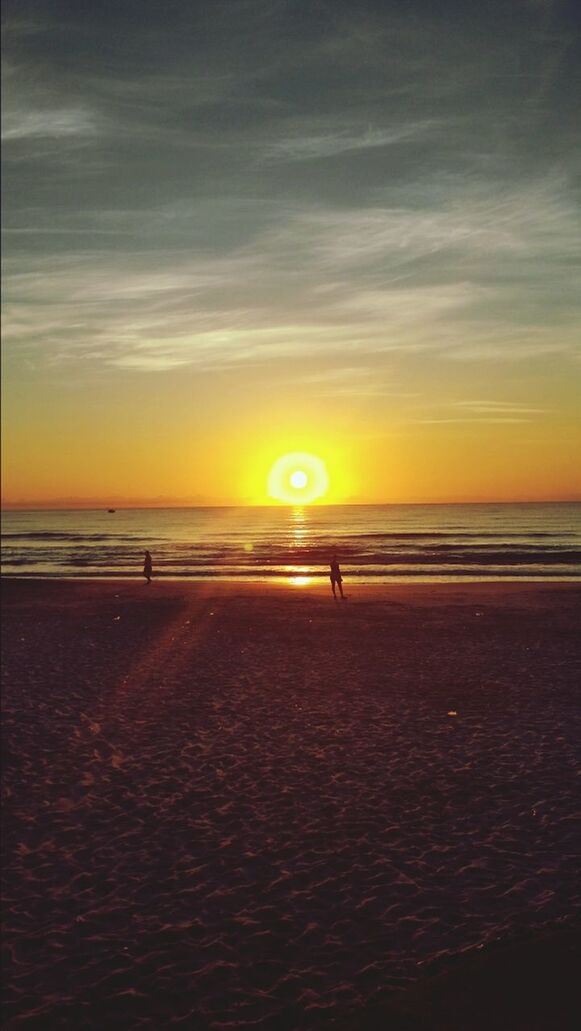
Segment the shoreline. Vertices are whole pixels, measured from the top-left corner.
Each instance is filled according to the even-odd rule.
[[[252,592],[286,591],[291,594],[331,594],[328,575],[315,578],[302,573],[278,578],[254,579],[244,578],[238,579],[216,576],[158,576],[153,572],[151,585],[145,584],[142,572],[126,576],[71,576],[1,575],[0,584],[18,588],[28,584],[40,587],[49,585],[99,587],[126,585],[136,587],[149,587],[151,591],[167,587],[200,590],[211,586],[224,591],[247,589]],[[393,591],[423,589],[427,591],[465,590],[470,593],[480,590],[498,591],[506,588],[510,591],[526,590],[530,584],[532,590],[562,590],[581,591],[581,577],[553,578],[545,576],[537,578],[511,577],[472,579],[463,576],[456,579],[436,579],[396,578],[376,584],[369,580],[358,581],[344,574],[342,583],[347,591],[352,586],[363,594],[387,595]],[[292,583],[295,578],[302,583]]]
[[[404,585],[408,583],[428,584],[483,583],[501,584],[506,583],[581,583],[581,575],[577,573],[555,575],[551,574],[533,576],[529,574],[501,576],[496,572],[485,575],[476,576],[468,572],[447,577],[437,574],[430,576],[423,573],[402,575],[383,579],[379,576],[369,579],[345,574],[344,579],[358,586],[375,586]],[[154,582],[221,582],[235,584],[269,584],[292,585],[293,579],[299,578],[310,581],[312,586],[317,586],[329,579],[328,575],[322,574],[311,575],[300,572],[293,575],[274,574],[269,577],[252,575],[237,578],[227,575],[172,575],[153,575]],[[140,574],[129,573],[117,576],[106,573],[101,575],[87,574],[58,575],[26,573],[19,572],[18,574],[2,573],[1,581],[25,580],[74,582],[109,581],[124,582],[138,580]]]

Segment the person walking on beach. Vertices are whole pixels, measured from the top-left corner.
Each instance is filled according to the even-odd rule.
[[[149,550],[145,550],[145,559],[144,563],[143,574],[146,579],[147,583],[150,584],[152,575],[152,558]]]
[[[342,584],[342,578],[337,553],[333,550],[330,563],[330,578],[333,595],[336,599],[336,587],[338,586],[341,598],[344,599]]]

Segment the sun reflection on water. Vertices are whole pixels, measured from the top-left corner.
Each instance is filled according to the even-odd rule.
[[[305,512],[303,508],[299,507],[294,507],[291,513],[291,522],[290,531],[292,544],[299,547],[303,545],[308,532],[306,521]]]
[[[289,542],[292,549],[302,550],[307,542],[309,532],[305,510],[302,506],[294,506],[290,513],[290,527],[289,525],[290,537]],[[312,571],[309,566],[303,565],[294,565],[286,567],[289,574],[287,582],[293,586],[298,587],[304,587],[310,584]]]

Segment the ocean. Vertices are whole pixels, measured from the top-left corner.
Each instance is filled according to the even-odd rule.
[[[7,576],[84,578],[141,577],[144,548],[151,550],[155,577],[289,582],[298,586],[327,579],[330,552],[336,548],[345,580],[360,583],[487,580],[568,580],[581,578],[581,503],[524,504],[384,505],[318,506],[299,508],[277,507],[243,507],[48,511],[5,511],[2,529],[2,575]]]

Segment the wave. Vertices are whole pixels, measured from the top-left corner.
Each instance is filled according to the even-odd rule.
[[[100,513],[7,514],[2,527],[3,572],[8,575],[140,577],[144,545],[152,551],[156,576],[214,578],[327,577],[330,551],[336,548],[345,576],[366,579],[427,576],[456,577],[530,575],[581,576],[581,506],[503,507],[459,506],[452,509],[419,507],[404,509],[315,509],[298,514],[284,510],[192,510],[124,513],[123,519],[112,524]]]
[[[553,547],[535,548],[531,547],[507,548],[501,546],[494,548],[471,548],[453,547],[433,549],[414,548],[370,549],[343,549],[339,554],[342,569],[360,566],[407,564],[443,565],[447,563],[472,565],[509,564],[525,563],[532,565],[563,563],[581,565],[581,548]],[[154,568],[175,567],[217,567],[296,566],[329,569],[329,554],[327,549],[255,549],[249,554],[238,548],[210,551],[201,549],[181,550],[170,548],[154,550]],[[54,567],[73,565],[104,567],[141,567],[143,553],[131,549],[103,547],[93,549],[75,548],[43,549],[3,548],[2,553],[2,566],[41,563]]]
[[[58,540],[74,542],[87,541],[104,541],[117,539],[122,540],[128,540],[129,534],[113,534],[109,533],[101,534],[89,534],[69,533],[53,531],[31,531],[29,532],[4,532],[0,535],[2,540],[16,539],[29,540]]]
[[[463,531],[456,531],[452,530],[447,531],[429,532],[425,531],[403,532],[396,531],[384,532],[372,532],[350,535],[350,539],[357,537],[364,539],[368,538],[389,539],[442,539],[446,538],[463,539],[497,539],[552,538],[569,537],[573,535],[567,532],[537,531],[505,532],[507,531],[489,532],[473,531],[469,532]]]
[[[509,566],[525,564],[529,566],[550,565],[568,565],[581,567],[581,551],[568,549],[465,551],[450,549],[434,553],[418,551],[403,551],[343,554],[342,569],[347,573],[358,567],[362,568],[418,565],[441,566],[451,565],[482,566],[498,565]],[[296,568],[328,571],[327,556],[315,553],[289,551],[255,555],[246,559],[238,553],[203,554],[193,555],[171,553],[157,556],[154,562],[154,569],[254,569],[258,567],[275,568]],[[122,568],[135,569],[141,565],[133,553],[109,552],[99,554],[85,554],[65,553],[57,555],[40,553],[24,554],[4,554],[2,563],[3,567],[44,564],[56,568],[72,567],[109,569],[114,570]]]
[[[324,538],[327,547],[332,543],[372,540],[404,541],[409,540],[491,540],[556,539],[574,537],[574,533],[560,531],[482,532],[470,532],[449,530],[433,532],[419,531],[409,532],[391,531],[352,533],[348,531],[345,535],[330,533]],[[57,531],[9,531],[1,533],[1,540],[24,540],[35,541],[50,540],[76,542],[91,541],[95,542],[116,540],[141,542],[142,540],[155,541],[158,545],[169,538],[155,535],[123,533],[93,533],[89,534]],[[286,539],[294,533],[292,528],[270,534],[270,540]],[[249,534],[238,531],[227,534],[232,539],[238,538],[245,542]],[[173,538],[173,545],[186,545],[192,542],[184,538]],[[216,531],[204,534],[206,538],[216,536]],[[310,533],[315,536],[318,531],[310,529]]]

